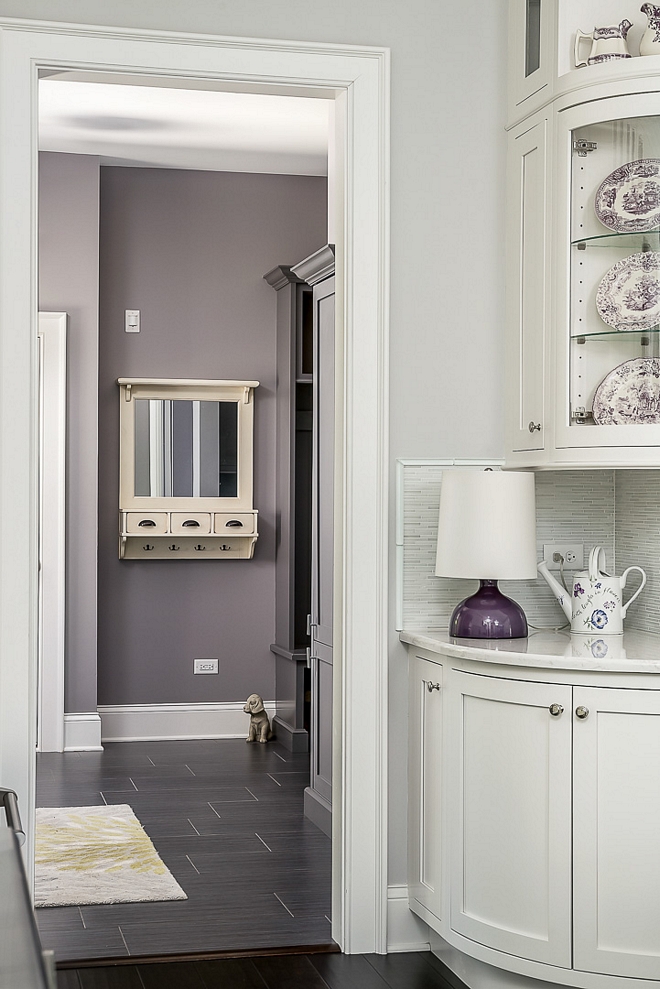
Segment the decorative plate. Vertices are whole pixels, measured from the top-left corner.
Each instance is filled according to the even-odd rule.
[[[596,293],[596,306],[599,314],[603,321],[617,330],[627,331],[646,330],[660,324],[660,252],[646,252],[632,255],[614,264],[601,280]]]
[[[598,218],[605,226],[616,232],[646,232],[660,227],[660,159],[650,158],[630,162],[614,170],[601,184],[597,191],[595,199],[595,211]]]
[[[597,387],[593,404],[593,417],[596,424],[660,424],[660,358],[637,358],[625,362],[610,372]]]

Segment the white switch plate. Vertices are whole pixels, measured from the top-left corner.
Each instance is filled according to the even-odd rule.
[[[140,310],[125,310],[125,332],[130,333],[140,333]]]
[[[218,659],[203,659],[194,659],[193,670],[194,674],[217,674],[219,662]]]
[[[544,544],[544,558],[549,570],[555,570],[559,571],[560,567],[559,561],[554,561],[552,556],[556,553],[561,554],[564,558],[564,569],[572,571],[581,570],[583,567],[584,547],[582,543],[554,543],[552,544]]]

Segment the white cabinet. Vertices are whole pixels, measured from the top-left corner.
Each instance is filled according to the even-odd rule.
[[[549,122],[545,114],[539,114],[524,123],[509,135],[508,156],[508,190],[507,194],[508,230],[507,260],[508,266],[507,323],[508,328],[506,370],[508,445],[512,452],[537,451],[541,454],[545,447],[546,428],[544,403],[546,322],[548,317],[548,297],[547,218],[549,214],[548,150]]]
[[[655,205],[660,193],[660,56],[630,58],[577,69],[571,66],[576,27],[587,28],[614,15],[602,13],[601,5],[550,0],[510,0],[510,42],[514,55],[510,66],[507,225],[507,467],[656,466],[660,459],[660,212]],[[637,56],[638,37],[634,33],[632,55]],[[604,193],[601,186],[612,175],[616,175]],[[640,163],[640,174],[625,169]],[[614,203],[602,208],[609,195]]]
[[[581,707],[589,712],[583,720],[574,718],[574,861],[573,865],[575,968],[588,972],[608,973],[640,979],[660,979],[660,739],[660,691],[574,687],[573,708]]]
[[[451,946],[486,963],[553,984],[595,989],[600,986],[626,989],[628,979],[644,980],[643,987],[660,986],[660,717],[660,659],[650,659],[655,675],[631,676],[620,663],[617,673],[588,668],[588,661],[575,660],[575,669],[561,669],[562,636],[555,636],[559,651],[543,670],[538,656],[526,669],[523,663],[509,667],[488,649],[458,647],[473,658],[453,656],[450,642],[439,652],[409,647],[409,790],[408,879],[410,908]]]
[[[409,671],[409,780],[410,793],[408,808],[408,886],[410,899],[419,915],[430,920],[428,913],[437,918],[442,917],[441,894],[442,808],[442,736],[443,732],[442,699],[443,666],[415,656],[411,653]]]
[[[571,690],[570,686],[509,680],[452,671],[450,736],[452,740],[449,801],[453,816],[452,833],[451,928],[468,938],[507,953],[568,968],[571,963],[570,889],[571,879]]]

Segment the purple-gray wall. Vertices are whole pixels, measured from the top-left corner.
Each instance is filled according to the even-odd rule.
[[[70,712],[91,712],[96,710],[97,580],[97,440],[96,417],[98,386],[98,269],[99,243],[99,158],[90,156],[41,152],[39,156],[39,308],[43,311],[63,311],[68,313],[67,359],[67,453],[66,572],[65,711]]]
[[[274,640],[276,295],[261,277],[277,264],[294,264],[326,243],[326,180],[316,177],[111,167],[101,168],[99,432],[98,702],[105,705],[240,700],[253,691],[274,698],[274,658],[268,647]],[[118,388],[115,381],[119,376],[226,378],[254,378],[261,382],[255,398],[255,506],[259,511],[259,538],[252,561],[119,561],[117,557],[118,469]],[[219,658],[219,675],[192,676],[193,658]],[[124,333],[124,309],[141,310],[141,334]]]

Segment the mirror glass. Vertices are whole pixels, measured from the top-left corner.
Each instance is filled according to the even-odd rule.
[[[238,404],[233,402],[150,399],[135,399],[135,497],[237,497],[238,441]]]

